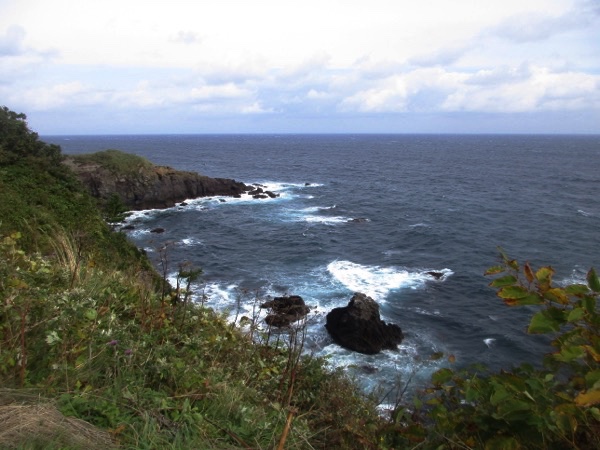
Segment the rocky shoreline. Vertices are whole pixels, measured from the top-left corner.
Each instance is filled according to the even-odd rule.
[[[232,179],[207,177],[194,172],[176,170],[170,167],[154,165],[144,160],[135,160],[137,164],[124,170],[117,170],[109,164],[103,164],[93,160],[67,156],[63,163],[71,168],[93,197],[106,201],[117,195],[126,208],[133,210],[159,209],[172,207],[187,200],[201,197],[220,196],[240,197],[245,194],[257,199],[275,198],[280,195],[264,189],[259,185],[247,185]],[[378,305],[374,300],[362,293],[355,293],[347,307],[334,309],[327,316],[327,324],[324,326],[337,344],[354,351],[369,354],[378,353],[384,349],[396,349],[404,337],[400,327],[394,324],[387,324],[380,319]],[[269,311],[265,321],[269,326],[284,328],[305,318],[310,310],[301,297],[295,295],[287,297],[279,297],[260,306]],[[109,157],[124,156],[120,152],[108,150]],[[358,218],[351,222],[364,222],[368,219]],[[163,232],[163,228],[156,228],[152,232]]]
[[[256,188],[232,179],[220,178],[213,178],[193,172],[176,170],[170,167],[154,165],[147,167],[139,167],[135,172],[124,174],[106,167],[99,163],[87,162],[82,162],[73,157],[66,157],[64,163],[72,169],[93,197],[105,200],[116,194],[127,208],[133,210],[139,210],[171,207],[187,199],[211,196],[239,196]]]

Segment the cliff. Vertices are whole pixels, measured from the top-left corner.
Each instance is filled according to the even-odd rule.
[[[141,157],[114,150],[107,150],[92,154],[66,156],[63,162],[73,170],[92,196],[105,200],[116,194],[127,208],[135,210],[170,207],[184,200],[198,197],[219,195],[230,196],[237,196],[249,190],[245,184],[231,179],[207,177],[194,172],[181,171],[165,166],[158,166]]]

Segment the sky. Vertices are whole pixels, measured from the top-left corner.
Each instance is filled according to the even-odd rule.
[[[42,135],[77,134],[240,133],[600,133],[600,0],[189,0],[0,0],[0,104],[27,115],[29,126]]]

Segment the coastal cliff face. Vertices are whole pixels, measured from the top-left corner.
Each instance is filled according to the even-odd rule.
[[[231,179],[206,177],[194,172],[179,171],[169,167],[155,165],[140,157],[113,150],[109,150],[89,155],[70,155],[65,158],[64,163],[74,171],[93,197],[107,200],[116,193],[128,209],[137,210],[170,207],[181,201],[198,197],[219,195],[230,196],[240,195],[249,189],[245,184]]]

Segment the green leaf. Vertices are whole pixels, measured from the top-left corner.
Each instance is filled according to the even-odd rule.
[[[571,346],[566,346],[562,348],[558,354],[554,354],[554,358],[559,361],[565,362],[569,362],[582,357],[586,354],[585,349],[581,346],[573,345]]]
[[[496,275],[500,273],[502,273],[506,270],[504,266],[494,266],[492,267],[487,269],[484,275]]]
[[[443,368],[433,373],[431,379],[433,384],[438,386],[451,380],[453,375],[453,371],[447,368]]]
[[[594,268],[591,268],[588,273],[587,275],[587,279],[589,287],[595,292],[600,292],[600,280]]]
[[[490,403],[493,405],[497,405],[509,398],[511,397],[511,395],[506,389],[504,386],[498,384],[494,386],[494,391],[490,398]]]
[[[542,298],[537,294],[533,293],[521,298],[508,298],[504,299],[504,303],[509,306],[514,306],[537,305],[545,303]]]
[[[519,420],[528,416],[532,407],[530,403],[520,400],[514,399],[509,399],[508,401],[501,403],[498,407],[498,412],[499,416],[504,418],[508,420]]]
[[[511,286],[517,283],[519,281],[518,280],[515,276],[511,275],[506,275],[506,276],[493,280],[489,285],[492,287],[496,287]]]
[[[573,284],[566,287],[565,288],[565,292],[570,295],[579,296],[587,294],[589,291],[589,289],[587,285],[579,284]]]
[[[600,381],[600,369],[596,369],[587,373],[585,376],[586,384],[589,388],[593,386],[599,381]]]
[[[544,293],[544,297],[554,302],[559,303],[564,305],[569,304],[569,300],[567,295],[565,291],[561,288],[551,288]]]
[[[528,290],[521,286],[505,286],[499,291],[497,295],[501,298],[506,299],[518,299],[523,298],[529,295],[530,293]]]
[[[567,317],[567,322],[571,323],[579,320],[584,316],[585,312],[586,311],[582,308],[573,308],[575,309],[571,310]]]
[[[553,274],[555,270],[548,266],[547,267],[543,267],[538,270],[535,275],[541,289],[544,290],[549,288],[551,284]]]
[[[485,446],[485,450],[516,450],[521,448],[520,444],[514,437],[500,436],[496,436],[486,441]]]
[[[560,405],[554,409],[554,416],[555,422],[558,427],[564,434],[569,435],[573,435],[577,427],[577,421],[574,415],[575,411],[572,405]]]
[[[596,306],[596,298],[591,296],[587,296],[583,298],[582,303],[584,308],[586,309],[588,313],[592,314],[595,312]]]
[[[86,309],[85,315],[86,319],[90,320],[94,320],[97,318],[98,314],[96,310],[94,309],[88,309],[87,311]]]
[[[540,334],[559,331],[560,329],[560,322],[553,318],[548,314],[548,310],[542,310],[535,314],[532,318],[529,325],[528,329],[528,333],[535,334]]]
[[[598,408],[594,407],[593,407],[588,410],[594,418],[598,421],[600,421],[600,411]]]

